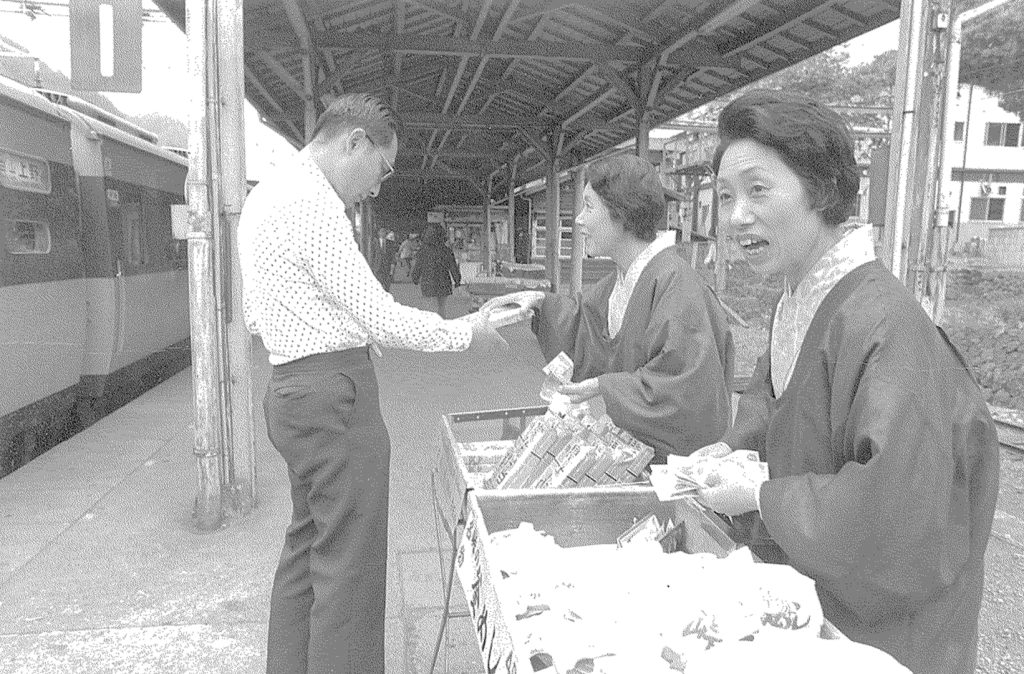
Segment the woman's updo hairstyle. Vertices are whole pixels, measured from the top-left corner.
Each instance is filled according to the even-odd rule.
[[[718,130],[720,140],[711,165],[717,175],[722,156],[731,143],[747,138],[777,151],[787,166],[799,176],[810,198],[812,208],[820,212],[825,223],[834,226],[841,224],[853,213],[860,181],[855,159],[853,142],[849,127],[839,114],[818,102],[799,94],[770,90],[754,90],[741,96],[727,105],[719,115]]]

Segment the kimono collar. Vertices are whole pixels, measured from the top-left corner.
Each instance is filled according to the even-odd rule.
[[[826,294],[842,278],[851,271],[865,263],[875,259],[874,247],[872,235],[872,224],[856,224],[847,227],[841,239],[821,257],[798,284],[795,290],[791,290],[787,280],[785,284],[785,297],[807,297],[818,294],[824,288]]]
[[[661,233],[644,249],[637,256],[630,265],[625,274],[617,270],[617,278],[609,298],[608,327],[609,337],[615,337],[621,327],[627,305],[631,296],[642,273],[651,260],[660,252],[675,245],[675,236],[673,231],[667,234]]]
[[[801,347],[812,320],[825,297],[840,280],[856,268],[875,259],[871,224],[850,226],[839,241],[820,258],[793,290],[787,285],[775,311],[770,348],[772,382],[776,397],[780,396],[788,385]]]

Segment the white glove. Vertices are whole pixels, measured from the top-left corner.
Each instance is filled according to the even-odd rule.
[[[479,310],[482,314],[487,314],[494,310],[513,304],[517,304],[525,309],[539,309],[543,303],[545,296],[544,292],[540,291],[531,291],[527,290],[510,293],[490,299],[483,304]]]
[[[697,498],[711,509],[728,516],[735,516],[758,509],[758,493],[762,484],[768,479],[764,466],[758,460],[756,453],[740,451],[732,453],[718,461],[713,470],[709,471],[704,480],[705,487],[698,490]]]
[[[732,452],[731,447],[724,442],[717,442],[697,450],[689,456],[693,458],[723,458]]]

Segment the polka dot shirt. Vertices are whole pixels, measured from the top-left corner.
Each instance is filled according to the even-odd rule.
[[[261,336],[272,364],[280,364],[315,354],[374,344],[424,351],[460,351],[468,348],[472,334],[468,321],[442,319],[437,314],[402,305],[381,287],[355,242],[353,228],[345,213],[345,206],[307,151],[303,151],[262,180],[249,194],[241,213],[238,231],[238,244],[242,275],[244,316],[248,330]]]

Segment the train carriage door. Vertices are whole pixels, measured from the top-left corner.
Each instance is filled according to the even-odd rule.
[[[143,248],[141,243],[142,217],[141,199],[138,188],[107,179],[106,191],[107,213],[114,258],[115,329],[113,355],[115,363],[123,365],[122,358],[125,350],[126,332],[129,328],[130,315],[128,296],[131,291],[129,277],[139,272],[144,264]]]

